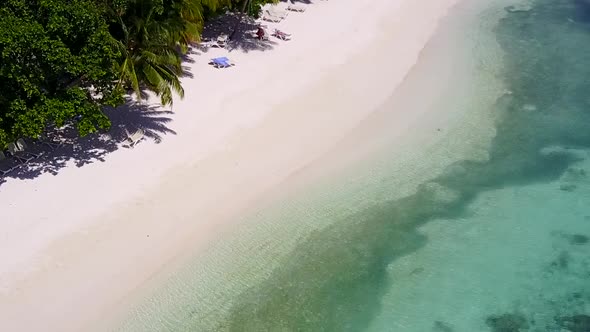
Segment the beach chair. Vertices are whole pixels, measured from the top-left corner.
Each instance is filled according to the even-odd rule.
[[[288,12],[281,10],[278,9],[271,6],[268,10],[268,13],[272,16],[277,17],[281,19],[285,19],[288,15]]]
[[[3,176],[13,171],[16,166],[8,167],[5,166],[11,161],[6,157],[6,156],[3,151],[0,151],[0,176]]]
[[[202,41],[196,45],[202,49],[206,49],[213,46],[218,46],[217,41]]]
[[[219,58],[215,58],[211,59],[211,62],[215,68],[225,68],[230,67],[233,65],[235,65],[226,57],[217,57]]]
[[[281,31],[277,29],[275,29],[273,35],[274,36],[280,39],[285,41],[290,40],[290,37],[291,35]]]
[[[37,142],[40,144],[44,145],[48,147],[52,150],[54,150],[62,146],[65,143],[62,141],[56,141],[47,137],[43,137]]]
[[[263,14],[262,19],[266,21],[277,23],[282,21],[283,20],[279,17],[278,17],[272,15],[267,11],[266,10]]]
[[[229,36],[224,34],[223,34],[219,36],[218,37],[216,41],[217,46],[221,48],[225,48],[226,47],[229,40]]]
[[[34,153],[26,150],[29,149],[29,148],[24,139],[21,138],[16,141],[16,146],[19,151],[20,152],[26,154],[27,154],[36,158],[40,157],[43,154],[41,153]]]
[[[305,12],[306,8],[300,5],[289,5],[287,8],[287,10],[297,12]]]
[[[16,145],[15,143],[9,143],[7,148],[10,155],[14,158],[22,163],[27,163],[35,158],[33,155],[30,155],[21,151],[20,150]]]
[[[36,144],[48,147],[53,150],[66,146],[71,146],[75,145],[77,141],[77,137],[75,138],[69,133],[68,135],[67,128],[55,128],[48,130],[43,134],[35,142]]]
[[[0,172],[0,176],[3,176],[7,174],[10,170],[5,170],[1,168],[2,167],[4,162],[7,160],[6,156],[3,151],[0,151]]]
[[[138,143],[145,138],[145,133],[143,129],[138,129],[137,131],[132,134],[130,134],[126,129],[127,137],[127,138],[123,143],[129,147],[132,148]]]
[[[229,36],[225,34],[222,34],[213,40],[204,40],[199,43],[198,42],[198,47],[202,49],[207,49],[205,48],[214,47],[224,48],[226,47],[229,40]]]

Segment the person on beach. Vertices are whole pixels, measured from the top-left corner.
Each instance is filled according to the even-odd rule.
[[[262,27],[258,27],[258,29],[256,33],[257,37],[259,40],[263,40],[265,35],[265,32],[263,28]]]

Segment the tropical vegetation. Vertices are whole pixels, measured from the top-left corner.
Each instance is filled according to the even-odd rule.
[[[182,74],[182,57],[192,43],[198,42],[206,20],[227,10],[241,10],[250,15],[257,15],[261,5],[273,0],[2,0],[0,7],[0,151],[9,142],[21,137],[37,138],[52,126],[60,126],[67,122],[74,122],[78,133],[82,136],[110,126],[110,121],[103,111],[105,106],[116,106],[122,104],[127,93],[132,92],[140,99],[144,90],[149,90],[161,98],[162,104],[172,104],[174,93],[181,97],[185,94],[179,78]]]

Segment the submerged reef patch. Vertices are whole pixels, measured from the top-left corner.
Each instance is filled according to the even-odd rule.
[[[492,332],[520,332],[528,330],[529,326],[528,322],[524,315],[516,313],[506,313],[501,315],[495,315],[489,316],[486,320],[486,324],[490,327]]]
[[[448,323],[441,321],[438,320],[434,322],[433,329],[434,332],[453,332],[454,330]]]
[[[568,268],[571,258],[570,254],[566,251],[562,251],[558,256],[551,264],[552,268],[557,268],[561,270],[564,270]]]
[[[571,332],[590,332],[590,315],[579,314],[578,315],[557,317],[554,319],[559,326],[568,330]]]
[[[568,237],[570,244],[575,245],[581,245],[586,244],[590,241],[590,237],[582,234],[573,234]]]

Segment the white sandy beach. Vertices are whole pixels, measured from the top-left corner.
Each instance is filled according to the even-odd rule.
[[[439,21],[458,0],[332,0],[312,2],[304,13],[291,13],[282,23],[266,23],[270,28],[278,27],[294,36],[288,43],[277,39],[273,49],[262,51],[211,49],[206,53],[191,55],[194,62],[186,63],[194,77],[183,79],[186,97],[176,101],[167,127],[177,133],[165,135],[159,145],[148,138],[133,149],[119,149],[107,155],[104,162],[99,161],[80,167],[72,165],[60,170],[57,175],[45,174],[30,180],[7,179],[0,187],[0,322],[4,331],[81,331],[102,330],[123,313],[135,294],[155,277],[164,273],[188,250],[203,248],[236,221],[234,217],[264,201],[266,192],[280,188],[289,178],[326,154],[340,141],[351,138],[348,134],[391,95],[420,57],[420,52],[435,31]],[[429,126],[418,114],[399,111],[387,130],[401,134]],[[227,56],[237,65],[226,69],[215,69],[206,63],[214,56]]]

